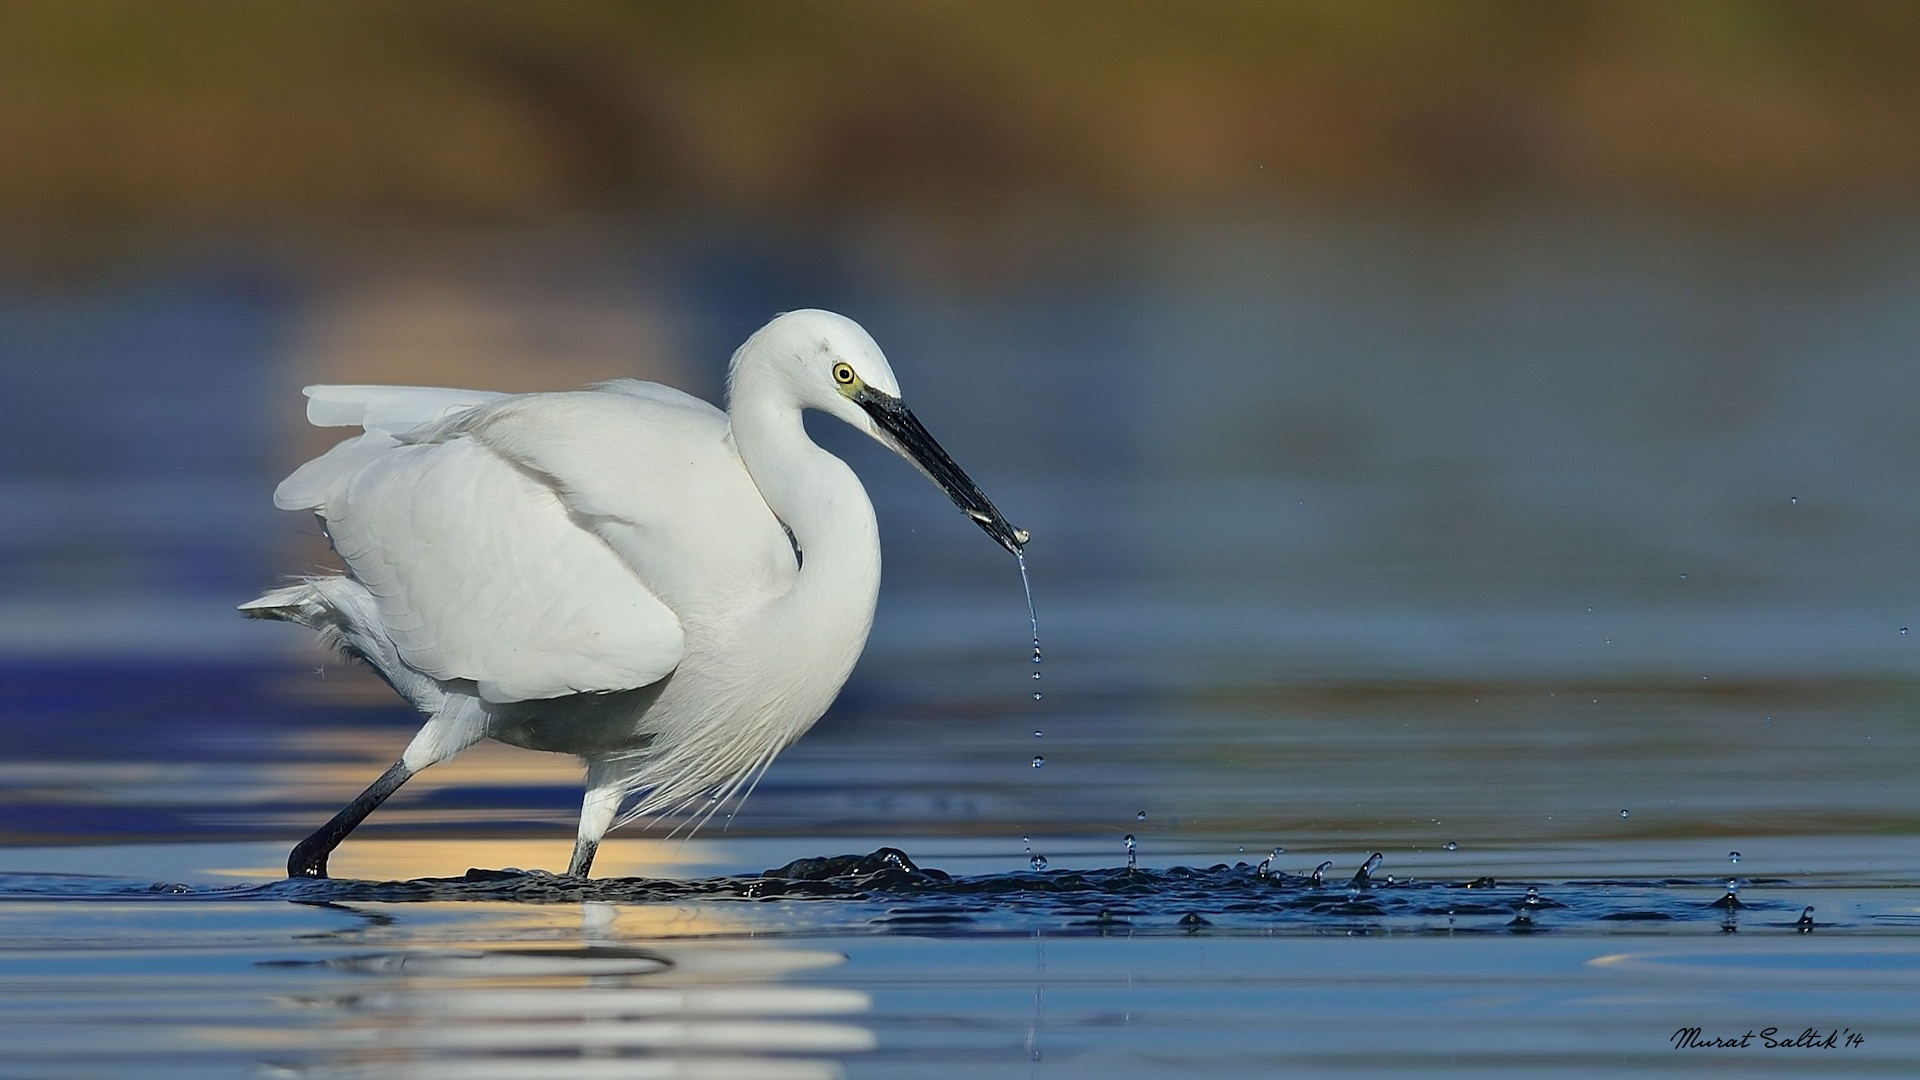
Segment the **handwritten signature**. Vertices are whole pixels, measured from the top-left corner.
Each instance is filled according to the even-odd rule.
[[[1750,1029],[1743,1035],[1705,1036],[1701,1027],[1682,1027],[1672,1034],[1670,1041],[1675,1050],[1713,1048],[1851,1049],[1863,1045],[1866,1036],[1847,1027],[1832,1029],[1806,1028],[1796,1035],[1785,1035],[1779,1027],[1768,1027],[1757,1030]]]

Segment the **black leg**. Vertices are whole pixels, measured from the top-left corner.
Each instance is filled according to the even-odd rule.
[[[576,841],[576,846],[568,872],[568,876],[580,878],[588,878],[600,841],[580,839]]]
[[[396,762],[370,786],[325,824],[293,849],[288,859],[288,877],[326,878],[328,856],[357,826],[413,775],[403,762]]]

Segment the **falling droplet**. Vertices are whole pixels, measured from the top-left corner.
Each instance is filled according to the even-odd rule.
[[[1730,851],[1728,857],[1730,862],[1737,864],[1741,859],[1741,852],[1737,851]]]
[[[1541,903],[1537,887],[1529,887],[1525,897],[1524,902],[1527,907],[1536,907]]]
[[[1031,768],[1036,769],[1042,768],[1045,763],[1044,757],[1036,754],[1031,761]]]
[[[1679,579],[1684,581],[1688,579],[1688,574],[1684,573],[1679,574]]]
[[[1048,859],[1043,855],[1035,854],[1030,857],[1029,863],[1031,868],[1036,871],[1045,870],[1048,866]]]
[[[1042,674],[1038,671],[1033,671],[1032,676],[1033,680],[1038,681]]]
[[[1311,881],[1313,885],[1318,886],[1322,884],[1324,875],[1333,865],[1330,859],[1321,863],[1311,872]]]
[[[1042,652],[1035,605],[1029,576],[1023,553],[1016,552],[1016,559],[1029,612],[1032,635],[1032,660],[1036,667],[1032,675],[1033,680],[1038,680],[1041,674],[1037,667],[1042,661]],[[1037,701],[1041,699],[1041,693],[1035,692],[1032,697]]]
[[[1136,821],[1146,821],[1148,817],[1146,810],[1139,810],[1136,815]]]
[[[1458,851],[1458,845],[1456,841],[1449,840],[1444,846],[1445,850],[1450,851]]]
[[[1128,870],[1136,869],[1136,839],[1134,835],[1128,834],[1124,837],[1124,841],[1128,864]]]
[[[1796,495],[1796,497],[1790,497],[1790,504],[1797,504],[1798,500]]]
[[[1621,809],[1619,812],[1619,818],[1625,819],[1630,817],[1630,811],[1627,809]]]

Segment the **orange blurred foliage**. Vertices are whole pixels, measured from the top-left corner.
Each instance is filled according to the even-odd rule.
[[[0,212],[19,219],[242,218],[344,214],[511,217],[583,209],[711,206],[779,210],[861,205],[962,205],[1042,195],[1119,206],[1547,191],[1751,202],[1804,196],[1906,198],[1920,189],[1920,4],[1765,0],[1496,0],[1109,2],[893,0],[663,3],[332,0],[327,3],[77,1],[0,4]]]

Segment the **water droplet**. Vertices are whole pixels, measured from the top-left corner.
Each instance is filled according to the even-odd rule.
[[[1790,497],[1790,504],[1797,504],[1798,500],[1797,497]]]
[[[1044,855],[1036,854],[1030,857],[1029,863],[1031,868],[1036,871],[1045,870],[1048,866],[1048,860]]]
[[[1537,887],[1529,887],[1525,896],[1524,903],[1529,907],[1535,907],[1541,903]]]
[[[1036,610],[1029,576],[1023,553],[1016,552],[1016,559],[1029,612],[1033,647],[1032,660],[1037,666],[1042,660],[1042,655]],[[1033,700],[1038,701],[1042,700],[1042,694],[1036,690],[1032,695]],[[1031,677],[1037,681],[1040,677],[1040,673],[1036,668]]]
[[[1688,579],[1688,574],[1684,573],[1679,574],[1679,579],[1684,581]]]
[[[1737,851],[1730,851],[1728,857],[1730,862],[1737,864],[1742,857],[1740,852],[1736,850]]]
[[[1041,676],[1041,672],[1037,671],[1033,671],[1032,676],[1033,680],[1038,681]]]
[[[1046,761],[1043,756],[1035,755],[1031,761],[1031,768],[1036,769],[1042,768]]]
[[[1619,811],[1619,817],[1623,819],[1629,818],[1631,812],[1627,809],[1623,809]]]
[[[1148,817],[1146,810],[1139,810],[1136,815],[1136,821],[1146,821]]]
[[[1036,729],[1033,733],[1033,737],[1038,738],[1043,737],[1043,730]]]
[[[1458,851],[1458,845],[1456,841],[1449,840],[1444,846],[1445,850],[1450,851]]]

